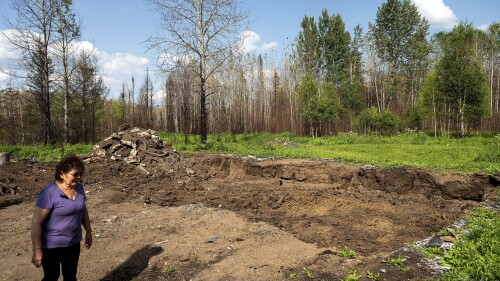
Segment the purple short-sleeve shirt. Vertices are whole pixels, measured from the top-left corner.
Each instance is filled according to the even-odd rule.
[[[39,208],[51,210],[42,226],[42,248],[53,248],[66,247],[74,245],[82,240],[82,223],[83,213],[86,206],[86,198],[82,184],[78,183],[76,187],[77,194],[75,200],[68,198],[54,181],[42,190],[35,204]]]

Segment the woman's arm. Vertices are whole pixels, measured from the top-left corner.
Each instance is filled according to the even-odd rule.
[[[33,249],[32,259],[32,263],[37,267],[41,266],[43,256],[42,251],[41,244],[42,230],[42,226],[50,211],[49,209],[43,209],[35,206],[35,210],[33,216],[31,228],[31,237]]]
[[[85,241],[85,245],[87,249],[91,247],[93,242],[91,226],[88,211],[86,206],[83,213],[82,222],[84,229],[85,227],[86,232]]]

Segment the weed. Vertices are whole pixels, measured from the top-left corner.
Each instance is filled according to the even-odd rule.
[[[314,279],[315,277],[308,269],[304,268],[304,273],[308,279]]]
[[[346,246],[344,246],[337,254],[338,256],[346,258],[354,258],[355,254],[356,255],[355,251],[352,250]]]
[[[388,257],[385,261],[384,259],[383,262],[386,263],[390,264],[394,266],[398,269],[404,272],[406,272],[410,269],[408,268],[403,266],[406,261],[406,258],[403,258],[399,256],[396,258],[392,258]]]
[[[424,255],[427,259],[431,259],[437,256],[439,257],[443,257],[445,253],[441,248],[437,247],[427,247],[429,248],[421,249],[420,252],[424,254]]]
[[[380,279],[380,273],[378,273],[376,274],[370,271],[368,271],[367,274],[367,278],[371,280],[374,280],[375,281]]]
[[[296,279],[297,277],[297,273],[294,272],[289,275],[290,279]]]
[[[353,270],[355,271],[350,271],[346,277],[340,280],[345,281],[354,281],[358,280],[363,277],[362,276],[357,274],[357,271]]]

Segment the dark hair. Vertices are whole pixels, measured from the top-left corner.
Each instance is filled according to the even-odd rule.
[[[56,166],[55,169],[55,179],[59,181],[61,181],[62,180],[60,176],[61,173],[66,173],[73,169],[76,169],[82,176],[85,170],[83,161],[78,157],[76,156],[67,156],[63,158],[62,158]]]

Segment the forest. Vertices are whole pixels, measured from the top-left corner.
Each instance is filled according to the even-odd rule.
[[[208,41],[216,36],[186,26],[185,22],[173,22],[174,8],[163,13],[166,32],[207,39],[194,46],[182,46],[173,38],[168,46],[177,46],[180,59],[173,64],[162,65],[162,89],[155,89],[149,69],[145,74],[143,81],[135,81],[133,75],[123,86],[119,94],[112,95],[103,81],[96,56],[91,51],[75,48],[81,37],[81,21],[70,0],[11,0],[11,6],[17,13],[16,21],[8,22],[11,33],[1,32],[22,55],[22,59],[15,62],[16,69],[23,74],[15,77],[21,86],[0,88],[0,145],[75,143],[94,143],[116,131],[123,124],[169,132],[200,135],[203,144],[207,134],[268,132],[273,133],[288,132],[302,136],[323,136],[344,133],[391,135],[410,130],[422,131],[431,136],[450,136],[463,137],[479,133],[494,134],[500,130],[500,22],[492,23],[486,31],[474,28],[472,22],[461,22],[450,31],[430,35],[428,23],[409,0],[388,0],[378,7],[375,22],[368,24],[368,30],[363,30],[359,24],[351,33],[346,29],[341,15],[323,10],[319,19],[306,15],[298,24],[301,28],[293,43],[286,47],[283,57],[238,52],[237,41]],[[215,17],[216,21],[229,20],[219,26],[238,26],[245,14],[232,13],[232,17]],[[158,47],[161,36],[149,38],[149,48],[158,50],[159,57],[166,46]],[[148,0],[160,12],[159,0]],[[201,7],[209,11],[222,11],[215,6]],[[236,1],[225,1],[237,10]],[[215,21],[200,18],[206,25]],[[155,98],[158,91],[163,93],[161,100]],[[213,28],[207,32],[222,33]],[[199,50],[190,54],[188,50]]]

